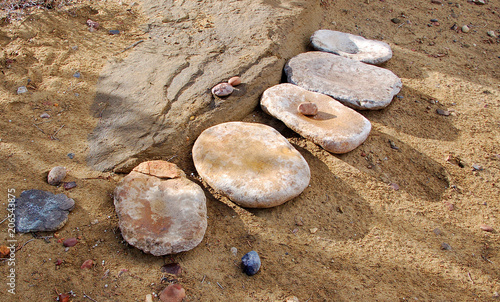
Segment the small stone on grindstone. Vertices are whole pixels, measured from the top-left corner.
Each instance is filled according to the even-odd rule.
[[[114,202],[123,238],[130,244],[146,252],[158,256],[191,250],[202,241],[207,227],[206,206],[206,197],[201,187],[185,177],[185,173],[172,163],[159,161],[152,161],[141,164],[128,174],[117,186],[114,193]]]
[[[311,102],[303,102],[305,103],[300,103],[297,109],[298,112],[304,115],[309,116],[313,116],[317,114],[318,112],[318,108],[316,104]]]
[[[236,77],[233,77],[228,80],[228,84],[230,84],[232,86],[236,86],[240,84],[241,84],[241,78],[238,76],[234,76]]]
[[[327,151],[338,154],[345,153],[351,151],[363,143],[368,136],[371,130],[371,124],[367,119],[357,112],[326,95],[306,90],[298,86],[286,83],[268,88],[263,94],[261,101],[261,106],[264,111],[269,114],[284,122],[288,127],[304,137],[323,147]],[[296,108],[298,103],[302,105],[304,101],[313,102],[316,106],[317,114],[313,116],[305,116],[297,112]]]
[[[252,251],[245,254],[242,258],[242,263],[243,271],[249,276],[255,275],[259,270],[261,265],[261,261],[259,256],[257,252],[256,251]]]
[[[212,88],[212,94],[219,97],[227,96],[231,94],[234,90],[233,86],[228,83],[220,83]]]
[[[55,195],[50,192],[39,190],[29,190],[22,192],[16,200],[16,205],[15,212],[16,218],[15,225],[16,231],[21,233],[45,231],[55,231],[63,227],[67,220],[69,211],[73,209],[75,202],[63,194],[59,194]]]
[[[254,123],[234,122],[228,122],[211,127],[202,132],[194,144],[192,153],[195,167],[199,174],[211,187],[225,195],[231,200],[240,206],[254,208],[267,208],[279,205],[298,196],[308,185],[310,180],[310,172],[308,164],[299,152],[275,129],[266,125]]]
[[[317,50],[333,53],[347,58],[371,64],[380,64],[389,60],[392,56],[392,51],[388,43],[367,39],[361,36],[330,30],[318,30],[311,36],[311,45]]]
[[[363,63],[326,52],[315,51],[299,54],[288,61],[284,69],[289,82],[311,91],[328,95],[348,106],[356,109],[367,110],[375,110],[387,107],[391,102],[393,98],[402,89],[402,80],[390,71],[379,67]]]

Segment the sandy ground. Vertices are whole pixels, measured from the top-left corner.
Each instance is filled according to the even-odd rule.
[[[125,243],[119,232],[112,196],[113,189],[123,175],[93,171],[86,166],[87,137],[99,120],[91,112],[98,75],[107,60],[119,60],[129,53],[121,51],[147,36],[139,29],[147,20],[138,6],[123,5],[115,1],[96,1],[50,10],[36,10],[16,21],[0,26],[0,161],[2,168],[0,222],[7,214],[8,190],[15,190],[15,196],[28,189],[39,189],[66,194],[77,202],[67,224],[58,232],[16,235],[17,251],[15,255],[16,296],[7,292],[9,261],[0,261],[2,301],[54,301],[59,293],[74,293],[73,301],[144,301],[146,294],[158,293],[171,281],[180,283],[187,291],[186,301],[284,301],[286,297],[295,296],[301,301],[495,301],[500,293],[500,204],[500,56],[499,39],[486,34],[492,29],[498,36],[500,28],[500,3],[492,0],[484,6],[456,0],[440,5],[413,0],[323,1],[323,28],[348,32],[389,42],[395,55],[385,66],[402,78],[404,86],[399,96],[384,110],[362,113],[373,123],[372,133],[363,145],[346,155],[333,155],[299,136],[258,109],[245,120],[270,124],[288,138],[309,162],[312,175],[310,186],[298,197],[281,206],[263,210],[244,210],[206,188],[209,227],[202,243],[192,251],[164,257],[147,255]],[[50,167],[64,165],[70,171],[65,181],[75,181],[79,186],[69,191],[48,185],[45,180]],[[251,250],[257,251],[262,257],[262,270],[252,278],[243,274],[239,265],[241,256]],[[163,264],[178,262],[184,271],[179,277],[161,272]],[[201,184],[191,162],[179,163],[191,178]],[[6,220],[0,226],[0,244],[7,244],[9,224]],[[66,251],[59,239],[77,237],[80,243]],[[89,32],[86,22],[90,17],[102,26],[97,32]],[[80,270],[81,263],[90,258],[97,264],[90,270]],[[467,34],[450,28],[456,23],[459,28],[468,23],[471,30]],[[28,93],[17,95],[18,86],[28,86]],[[482,224],[492,226],[493,232],[481,231]],[[438,114],[437,109],[449,110],[449,117]],[[120,35],[108,35],[110,29],[120,29]],[[236,257],[230,252],[231,246],[239,249]],[[41,113],[49,113],[50,119],[40,119]],[[430,19],[438,19],[439,24],[430,25]],[[390,22],[394,18],[400,19],[401,23]]]

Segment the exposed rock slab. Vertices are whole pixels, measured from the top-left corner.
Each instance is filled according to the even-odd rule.
[[[392,58],[392,51],[389,45],[385,42],[367,39],[361,36],[330,30],[317,30],[311,37],[311,45],[317,50],[333,53],[347,58],[371,64],[380,64],[387,61]]]
[[[163,161],[151,161],[140,165],[124,178],[115,189],[114,196],[114,203],[119,219],[119,225],[124,239],[130,244],[146,252],[158,256],[191,250],[202,241],[207,227],[206,198],[201,187],[186,178],[184,173],[174,164]]]
[[[195,166],[200,176],[213,188],[221,192],[234,202],[244,207],[257,208],[266,208],[279,205],[299,195],[308,186],[310,179],[310,172],[308,164],[298,151],[276,130],[268,126],[260,124],[237,122],[230,122],[214,126],[204,131],[195,142],[192,153]]]
[[[118,165],[122,172],[129,172],[136,163],[152,157],[168,158],[177,155],[176,160],[186,159],[196,137],[205,129],[215,124],[244,118],[258,105],[259,97],[266,88],[279,83],[283,66],[288,58],[304,50],[306,45],[296,42],[309,38],[311,29],[316,27],[320,20],[308,17],[321,11],[319,3],[299,1],[262,1],[245,0],[228,2],[212,0],[201,1],[143,0],[141,8],[150,18],[149,23],[143,26],[150,36],[133,48],[117,56],[105,66],[99,77],[93,111],[99,122],[89,137],[89,152],[86,162],[96,170],[109,170]],[[212,95],[210,89],[217,84],[226,81],[235,75],[240,75],[242,82],[229,97],[220,98]],[[298,19],[311,19],[306,26],[294,27],[293,23]]]
[[[354,149],[364,142],[370,133],[371,128],[371,124],[364,116],[326,95],[309,91],[295,85],[286,83],[274,86],[266,90],[263,95],[261,101],[261,106],[265,112],[281,120],[290,128],[304,137],[323,147],[325,149],[333,153],[346,153]],[[310,102],[315,104],[318,108],[318,112],[314,115],[308,116],[301,114],[298,110],[298,105],[305,102]]]
[[[289,82],[311,91],[322,93],[330,96],[348,106],[357,109],[367,109],[374,110],[384,108],[390,104],[393,98],[402,89],[402,83],[400,78],[390,71],[379,67],[363,63],[333,54],[324,52],[315,51],[300,54],[292,58],[285,66],[285,71]]]
[[[74,200],[63,194],[58,194],[56,195],[50,192],[32,189],[32,190],[23,191],[15,201],[16,205],[15,212],[16,217],[15,224],[16,231],[21,233],[45,231],[55,231],[63,227],[67,221],[69,212],[73,209],[75,204]]]

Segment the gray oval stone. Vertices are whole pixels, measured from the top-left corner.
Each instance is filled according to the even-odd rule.
[[[158,256],[191,250],[202,241],[207,227],[206,206],[206,197],[200,186],[187,179],[184,173],[174,164],[164,161],[151,161],[140,165],[126,176],[117,186],[114,193],[114,203],[119,219],[119,225],[124,239],[130,244],[146,252]]]
[[[333,53],[344,57],[370,64],[380,64],[389,60],[392,56],[392,51],[389,45],[385,42],[367,39],[361,36],[330,30],[317,30],[311,37],[312,46],[317,50]]]
[[[308,186],[310,179],[310,172],[308,164],[298,151],[276,130],[268,126],[262,124],[238,122],[230,122],[217,125],[207,129],[199,136],[193,147],[193,156],[194,164],[200,176],[213,188],[221,192],[234,202],[244,207],[255,208],[266,208],[279,205],[297,196]]]
[[[73,209],[75,204],[74,200],[63,194],[58,194],[56,195],[50,192],[32,189],[32,190],[23,191],[15,201],[16,206],[15,209],[15,227],[16,231],[21,233],[45,231],[55,231],[63,227],[67,221],[69,212]]]
[[[297,55],[287,62],[284,69],[289,82],[308,90],[325,94],[330,96],[348,106],[357,109],[365,109],[374,110],[384,108],[390,104],[393,98],[402,89],[402,83],[400,78],[390,71],[379,67],[363,63],[326,52],[314,51],[316,52],[308,52]]]
[[[261,106],[264,111],[282,121],[291,129],[308,139],[321,146],[328,151],[334,153],[345,153],[354,149],[364,142],[368,136],[371,130],[371,124],[364,116],[326,95],[309,91],[292,84],[285,83],[274,86],[266,90],[263,94],[261,101]],[[318,112],[313,116],[306,116],[297,112],[296,106],[304,102],[313,102],[318,108]]]

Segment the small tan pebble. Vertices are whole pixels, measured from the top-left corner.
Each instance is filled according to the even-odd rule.
[[[47,179],[48,183],[51,185],[59,185],[65,177],[66,175],[66,168],[61,166],[57,166],[53,168],[52,168],[49,173]]]
[[[236,86],[240,84],[241,84],[241,78],[238,76],[234,76],[236,77],[233,77],[228,80],[228,84],[230,84],[232,86]]]
[[[311,234],[315,234],[318,230],[318,228],[312,228],[309,230]]]
[[[286,302],[299,302],[299,299],[295,296],[291,296],[286,298]]]
[[[213,94],[220,97],[230,95],[234,90],[233,86],[227,83],[220,83],[212,88],[212,94]]]
[[[160,297],[160,301],[165,302],[181,302],[186,295],[184,290],[181,285],[177,284],[171,284],[165,288],[160,294],[159,297]]]
[[[465,26],[462,26],[461,31],[462,29],[462,32],[466,33],[470,31],[470,29],[467,25],[463,25]]]
[[[494,229],[491,226],[483,224],[483,225],[480,226],[481,230],[488,232],[493,232]]]
[[[151,294],[147,294],[145,298],[145,302],[153,302],[153,299]]]
[[[496,37],[496,35],[494,31],[492,30],[490,31],[489,32],[488,30],[487,35],[491,37]]]
[[[305,103],[300,103],[297,110],[298,110],[298,112],[304,115],[309,116],[316,115],[318,112],[318,108],[316,104],[311,102],[303,102]]]

